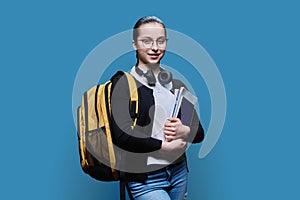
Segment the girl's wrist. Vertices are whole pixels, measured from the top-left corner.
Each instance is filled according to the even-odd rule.
[[[190,132],[190,127],[188,126],[183,125],[182,128],[182,132],[183,138],[185,141],[188,137]]]

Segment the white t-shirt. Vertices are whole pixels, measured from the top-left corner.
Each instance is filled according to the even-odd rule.
[[[164,123],[166,122],[167,118],[171,116],[172,109],[172,105],[174,105],[175,97],[173,93],[169,90],[172,88],[172,82],[164,86],[162,86],[157,80],[155,86],[149,86],[146,78],[137,74],[135,70],[135,66],[131,69],[130,73],[140,82],[149,88],[153,90],[153,94],[155,103],[155,107],[154,118],[153,127],[151,136],[154,138],[159,139],[163,141],[165,141],[165,139],[163,131]],[[147,165],[152,164],[169,164],[169,161],[159,158],[151,156],[149,156],[147,161]]]

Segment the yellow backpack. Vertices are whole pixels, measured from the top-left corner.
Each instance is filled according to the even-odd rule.
[[[95,179],[103,181],[115,181],[119,180],[119,172],[116,168],[116,155],[113,146],[110,126],[111,112],[110,96],[111,92],[111,81],[107,81],[106,83],[95,86],[85,92],[82,98],[82,104],[78,107],[77,114],[78,127],[77,128],[79,144],[80,158],[81,166],[84,172]],[[130,106],[134,101],[135,105],[135,117],[138,113],[138,94],[135,79],[128,73],[119,71],[115,74],[126,75],[128,82],[130,93]],[[132,128],[136,125],[136,118],[134,118],[134,122]]]

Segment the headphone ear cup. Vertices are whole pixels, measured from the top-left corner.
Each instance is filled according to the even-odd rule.
[[[164,86],[168,84],[172,81],[173,77],[172,78],[172,73],[166,70],[162,70],[158,75],[158,79],[160,83],[160,84]]]
[[[141,76],[144,76],[147,80],[147,82],[149,86],[155,86],[156,80],[156,79],[152,70],[148,70],[145,74],[139,67],[136,66],[135,69],[136,73]]]
[[[145,74],[144,72],[144,75],[147,79],[148,85],[151,86],[155,86],[156,80],[155,76],[152,70],[148,70]]]

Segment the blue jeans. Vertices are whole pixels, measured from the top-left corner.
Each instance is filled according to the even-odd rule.
[[[187,191],[187,180],[188,176],[187,172],[186,159],[177,164],[152,172],[148,173],[147,178],[144,183],[136,182],[127,182],[131,193],[135,200],[182,200],[186,199]]]

